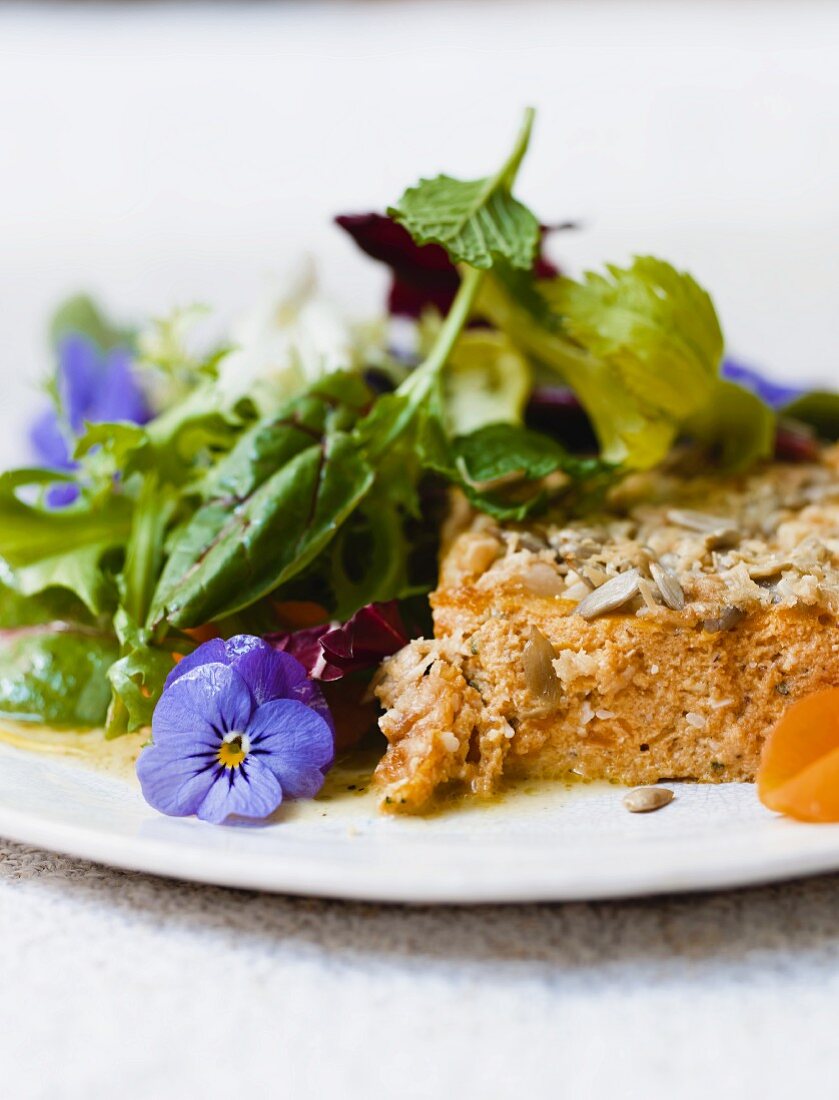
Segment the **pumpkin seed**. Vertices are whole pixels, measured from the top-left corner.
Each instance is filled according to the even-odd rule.
[[[715,617],[704,620],[702,625],[705,632],[712,633],[725,631],[734,628],[745,616],[745,612],[738,608],[733,606],[727,606],[722,609],[718,617]]]
[[[560,699],[560,685],[553,664],[557,656],[554,647],[538,628],[533,627],[523,652],[522,660],[526,684],[531,693],[542,703],[548,706],[554,706]]]
[[[674,797],[674,792],[670,789],[657,786],[646,786],[633,789],[624,796],[623,804],[628,811],[634,813],[645,813],[657,810],[670,803]]]
[[[576,613],[589,620],[618,609],[628,602],[638,592],[640,575],[638,569],[632,569],[613,577],[597,588],[583,599],[576,608]]]

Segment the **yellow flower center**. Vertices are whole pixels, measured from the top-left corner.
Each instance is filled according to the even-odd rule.
[[[248,735],[235,731],[226,734],[218,750],[218,761],[223,767],[232,768],[239,766],[247,755],[250,747]]]

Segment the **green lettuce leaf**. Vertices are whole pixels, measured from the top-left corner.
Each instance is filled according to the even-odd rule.
[[[70,629],[54,630],[37,627],[0,633],[0,717],[70,728],[98,727],[104,723],[110,696],[107,672],[119,653],[116,639],[93,632]]]
[[[839,393],[827,391],[811,391],[792,401],[781,410],[781,416],[810,426],[824,439],[833,441],[839,438]]]
[[[133,329],[114,325],[89,295],[80,294],[69,298],[60,304],[54,313],[50,325],[50,340],[55,347],[68,335],[84,335],[104,351],[117,346],[132,347],[136,335]]]
[[[652,466],[665,456],[686,419],[707,405],[716,385],[723,344],[718,320],[708,294],[689,276],[654,258],[638,257],[629,268],[608,267],[608,276],[590,275],[578,283],[564,277],[536,284],[521,274],[500,270],[485,281],[477,306],[525,353],[558,373],[575,392],[592,420],[605,462],[639,468]]]
[[[170,554],[152,601],[150,621],[155,627],[164,621],[181,628],[199,625],[242,609],[298,575],[326,546],[369,491],[376,476],[351,432],[362,397],[370,398],[358,377],[336,374],[291,403],[277,416],[250,429],[218,465],[202,490],[203,503],[170,540]]]
[[[62,510],[50,510],[22,499],[22,492],[37,491],[66,478],[52,470],[16,470],[0,475],[0,556],[13,571],[15,587],[25,595],[32,595],[53,587],[66,588],[79,597],[92,614],[96,615],[113,608],[115,590],[108,571],[103,568],[103,559],[107,553],[124,545],[130,531],[132,504],[126,497],[113,491],[92,501],[84,500]]]
[[[771,457],[774,450],[777,422],[775,412],[753,393],[731,381],[718,379],[707,405],[683,422],[683,430],[686,435],[709,448],[722,468],[732,472],[744,470],[759,459]]]
[[[451,354],[443,378],[445,420],[452,435],[463,435],[489,424],[502,422],[521,423],[532,383],[530,363],[504,334],[487,329],[473,329],[462,334]]]

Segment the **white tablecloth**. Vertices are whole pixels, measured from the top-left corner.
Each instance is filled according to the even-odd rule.
[[[47,359],[41,326],[55,298],[80,286],[99,292],[119,315],[135,316],[199,299],[230,313],[249,303],[265,270],[283,270],[305,246],[325,256],[328,288],[351,306],[372,305],[383,281],[328,225],[331,212],[384,205],[421,172],[481,173],[498,162],[527,101],[542,109],[521,192],[548,218],[581,217],[588,230],[560,241],[562,255],[575,266],[652,249],[690,268],[714,290],[732,346],[778,373],[835,378],[839,237],[839,7],[828,3],[474,3],[380,3],[214,6],[4,5],[0,12],[0,384],[0,460],[21,462],[23,433]],[[268,897],[174,884],[4,844],[0,846],[0,1094],[13,1100],[254,1097],[658,1098],[839,1096],[839,878],[734,894],[615,904],[420,911]]]
[[[268,896],[186,885],[100,867],[4,843],[0,847],[0,1090],[5,1097],[67,1100],[268,1097],[320,1100],[325,1097],[476,1098],[542,1097],[706,1100],[710,1097],[836,1096],[837,1025],[839,1021],[839,877],[728,894],[609,904],[416,910]]]

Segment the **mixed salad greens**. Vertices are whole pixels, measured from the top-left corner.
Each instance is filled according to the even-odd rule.
[[[724,341],[711,298],[690,276],[651,256],[575,280],[559,273],[541,253],[548,230],[514,194],[534,115],[528,109],[509,155],[494,173],[468,182],[442,175],[411,186],[386,214],[337,218],[364,251],[391,267],[390,313],[410,319],[409,340],[389,338],[386,324],[345,330],[305,285],[265,309],[228,343],[197,354],[189,341],[196,311],[181,312],[140,332],[114,327],[87,298],[62,307],[52,327],[57,369],[49,387],[54,409],[32,434],[45,463],[0,476],[0,716],[64,727],[104,726],[108,737],[147,726],[173,666],[206,639],[253,635],[299,657],[312,677],[329,682],[362,674],[404,642],[435,579],[435,539],[448,485],[458,487],[476,508],[510,521],[547,509],[584,509],[626,471],[656,465],[682,436],[698,441],[723,468],[740,469],[781,447],[792,458],[812,454],[812,426],[834,436],[839,417],[832,395],[776,394],[740,367],[721,374]],[[780,404],[798,422],[778,430]]]

